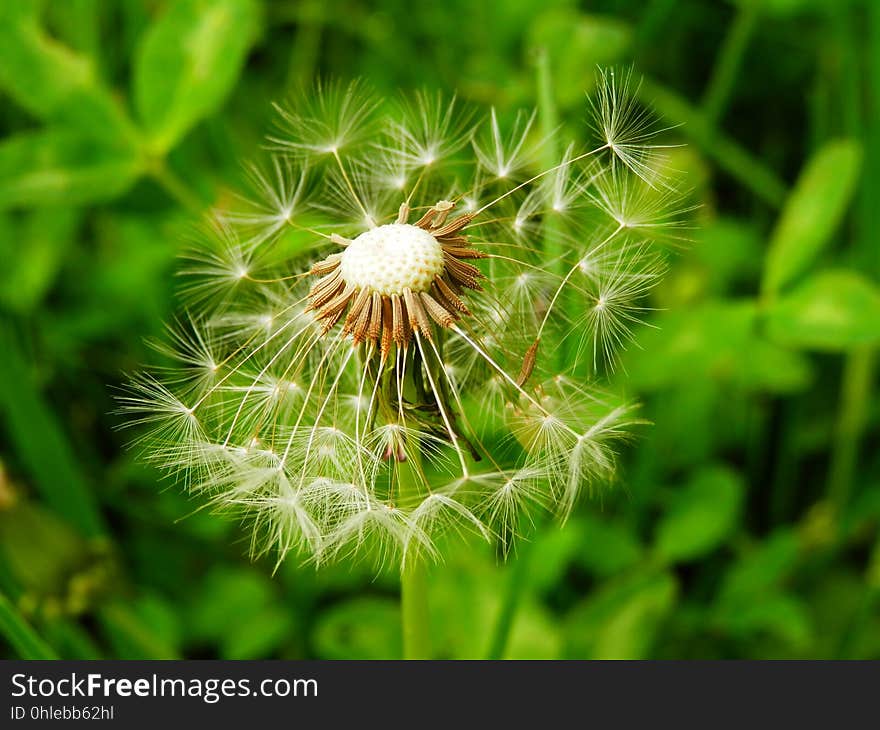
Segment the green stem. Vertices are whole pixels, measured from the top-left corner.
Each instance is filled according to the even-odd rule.
[[[320,50],[321,38],[323,27],[325,20],[322,8],[322,3],[316,0],[308,0],[300,5],[297,20],[297,29],[295,38],[291,46],[291,53],[288,71],[288,88],[297,88],[305,86],[314,76]]]
[[[639,59],[644,53],[646,49],[650,48],[674,15],[676,0],[651,0],[640,14],[640,20],[635,32],[632,47],[632,54],[635,59]]]
[[[205,204],[201,197],[186,183],[162,160],[151,166],[150,173],[154,180],[179,204],[193,214],[201,215],[205,208]]]
[[[541,162],[542,169],[549,170],[559,165],[559,152],[556,132],[559,125],[559,116],[554,97],[550,57],[548,49],[541,49],[536,60],[536,77],[538,118],[544,142],[542,151]],[[566,273],[565,255],[566,251],[562,238],[561,222],[552,212],[552,193],[548,192],[546,206],[548,213],[544,215],[542,245],[547,261],[551,262],[554,272],[562,278]],[[567,349],[568,339],[562,342],[553,355],[557,369],[563,369],[569,361]],[[559,304],[560,311],[568,311],[566,292],[562,292]]]
[[[415,551],[407,557],[401,572],[401,611],[403,650],[403,659],[429,659],[431,654],[430,629],[427,590],[426,564],[421,555]],[[417,442],[409,452],[408,461],[398,463],[397,473],[398,499],[403,504],[419,495],[419,482],[420,460]]]
[[[758,19],[757,6],[747,3],[741,6],[726,36],[718,56],[703,98],[702,107],[706,120],[710,125],[715,126],[721,118],[729,101],[730,95],[745,52]]]
[[[861,348],[848,353],[844,364],[839,408],[827,488],[827,494],[836,518],[841,519],[851,497],[860,444],[867,421],[876,364],[877,351],[873,348]],[[876,93],[867,98],[867,107],[863,110],[860,99],[862,70],[858,62],[859,54],[848,51],[849,47],[858,45],[848,7],[838,8],[837,45],[845,56],[841,73],[831,80],[841,88],[840,106],[844,109],[844,133],[866,139],[866,157],[868,161],[878,159],[878,140],[880,128],[873,113],[879,107]],[[857,260],[864,256],[876,256],[875,234],[878,217],[876,210],[876,175],[867,175],[864,183],[855,224],[855,252]],[[873,43],[880,35],[880,16],[874,3],[873,10],[868,19],[869,33],[869,48],[868,81],[875,82],[880,78],[880,56]],[[876,262],[861,258],[862,268],[870,274],[877,276]]]
[[[522,547],[519,554],[513,561],[510,567],[509,576],[501,607],[490,642],[487,659],[494,660],[500,659],[504,656],[512,630],[515,616],[526,588],[529,565],[530,561],[531,543],[525,542]]]
[[[841,634],[836,650],[833,656],[839,659],[857,659],[864,658],[863,640],[865,630],[870,630],[871,623],[875,619],[880,603],[880,537],[879,535],[872,551],[865,574],[865,587],[853,612],[849,624]]]
[[[731,139],[718,131],[701,110],[694,108],[689,102],[669,89],[646,78],[638,89],[639,97],[654,108],[664,117],[673,122],[682,124],[681,131],[722,169],[775,209],[781,207],[787,195],[786,185],[771,168]]]
[[[554,99],[550,61],[550,56],[546,49],[541,49],[538,54],[536,62],[536,80],[538,103],[539,122],[545,142],[543,149],[541,162],[544,169],[549,169],[558,165],[557,152],[554,135],[558,126],[558,115]]]
[[[0,632],[8,641],[20,658],[30,660],[43,660],[58,659],[54,652],[24,619],[5,595],[0,592]]]
[[[558,125],[558,114],[554,100],[549,53],[543,48],[539,53],[536,63],[537,109],[541,133],[544,140],[540,162],[543,169],[550,170],[559,164],[559,153],[555,135]],[[561,257],[564,252],[560,239],[557,222],[550,213],[544,217],[543,246],[549,260],[553,261],[557,273],[564,274],[565,267]],[[548,197],[548,211],[552,202]]]
[[[853,477],[858,456],[859,444],[866,421],[875,364],[875,350],[865,348],[850,353],[845,361],[841,391],[841,397],[828,480],[827,494],[835,515],[839,518],[847,507],[852,489]]]

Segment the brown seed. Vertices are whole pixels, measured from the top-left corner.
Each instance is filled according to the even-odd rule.
[[[404,298],[409,314],[409,319],[412,329],[421,331],[429,340],[432,338],[431,326],[426,313],[422,305],[420,297],[416,296],[408,287],[404,291]]]
[[[372,297],[367,296],[364,303],[359,311],[353,330],[353,339],[356,344],[364,340],[367,334],[367,329],[371,314],[372,304]],[[354,306],[351,311],[355,311]]]
[[[341,316],[343,310],[355,293],[355,289],[351,284],[346,284],[340,293],[336,295],[318,311],[318,319],[322,319],[338,314]],[[335,322],[340,317],[336,317]]]
[[[370,297],[368,290],[360,290],[355,297],[352,305],[344,322],[343,331],[346,334],[352,331],[355,321],[359,319],[362,310]]]
[[[446,200],[437,202],[433,207],[437,214],[432,221],[432,227],[435,228],[442,226],[451,211],[454,207],[454,203]]]
[[[387,297],[382,297],[381,301],[382,313],[381,355],[384,362],[390,350],[393,339],[393,324],[392,301]]]
[[[408,218],[410,210],[408,203],[405,201],[400,205],[396,222],[399,224],[405,224]]]
[[[428,230],[432,221],[438,212],[432,207],[422,215],[422,216],[415,224],[415,225],[424,229]]]
[[[310,292],[310,304],[311,308],[317,309],[332,298],[336,293],[344,288],[344,284],[340,272],[337,270],[317,282],[312,288]]]
[[[454,219],[443,226],[431,231],[433,235],[438,238],[455,233],[465,227],[475,217],[470,213],[466,213]]]
[[[535,366],[538,347],[541,339],[536,339],[532,345],[527,349],[519,375],[516,382],[520,388],[527,382],[531,375]]]
[[[436,299],[447,309],[451,311],[456,311],[469,316],[470,312],[466,306],[442,277],[438,277],[433,283],[432,290]]]
[[[474,266],[461,261],[444,251],[444,262],[446,270],[452,280],[461,285],[467,288],[478,290],[481,288],[478,283],[478,279],[482,277],[480,270]]]
[[[406,340],[406,330],[405,319],[401,298],[396,295],[391,298],[393,318],[393,341],[399,345],[403,345]]]
[[[327,274],[338,268],[340,260],[340,254],[331,254],[331,255],[313,265],[310,271],[313,274],[320,276]]]
[[[372,293],[371,316],[367,335],[370,340],[375,341],[379,339],[381,330],[383,313],[383,297],[377,292]]]
[[[455,316],[445,308],[426,292],[420,293],[421,304],[433,320],[443,327],[450,327],[455,321]]]
[[[486,258],[487,254],[472,248],[455,246],[456,245],[448,245],[444,242],[442,245],[443,251],[459,259],[479,259]]]

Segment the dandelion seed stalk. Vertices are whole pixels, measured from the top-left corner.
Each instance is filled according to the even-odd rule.
[[[636,422],[635,406],[603,393],[601,383],[630,339],[668,252],[680,240],[682,211],[662,171],[665,151],[650,113],[634,101],[630,72],[602,72],[591,112],[595,119],[589,143],[537,147],[531,133],[537,113],[526,110],[509,117],[492,110],[483,118],[454,98],[424,92],[391,104],[360,84],[320,84],[278,108],[268,163],[247,165],[248,189],[198,228],[180,274],[183,313],[157,345],[165,364],[135,375],[120,404],[146,457],[212,506],[250,522],[253,556],[292,557],[319,565],[340,560],[395,561],[401,569],[404,652],[409,657],[429,656],[425,566],[440,557],[437,539],[451,532],[513,546],[521,526],[546,512],[564,520],[583,496],[613,481],[618,451]]]
[[[431,655],[430,627],[427,590],[427,567],[422,556],[414,554],[409,556],[401,569],[401,611],[403,654],[404,659],[429,659]],[[415,442],[410,450],[412,456],[410,460],[398,464],[397,473],[397,483],[401,502],[419,499],[418,474],[420,467],[419,445]]]

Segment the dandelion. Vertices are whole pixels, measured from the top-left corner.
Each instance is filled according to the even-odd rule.
[[[270,138],[273,159],[267,167],[249,169],[254,196],[216,214],[198,235],[182,275],[187,312],[161,348],[172,364],[134,379],[121,404],[131,421],[148,427],[140,440],[147,456],[217,508],[235,510],[253,525],[253,554],[298,555],[317,564],[342,558],[397,559],[403,570],[405,614],[419,564],[438,556],[437,537],[448,532],[467,532],[508,545],[540,511],[566,518],[582,496],[614,480],[617,449],[637,421],[633,407],[596,389],[646,307],[644,299],[661,273],[670,232],[678,230],[672,188],[660,175],[661,152],[647,113],[626,93],[631,81],[601,74],[594,123],[600,139],[582,149],[569,144],[556,165],[535,170],[534,113],[520,112],[507,127],[493,109],[482,121],[456,101],[425,93],[397,106],[380,105],[363,85],[320,85],[302,99],[278,108],[280,124]]]

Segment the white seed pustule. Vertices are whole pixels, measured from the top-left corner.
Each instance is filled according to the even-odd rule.
[[[388,356],[392,343],[405,347],[412,340],[414,332],[420,332],[430,341],[433,337],[433,324],[448,328],[463,315],[470,315],[469,310],[459,297],[463,289],[480,290],[481,270],[463,259],[478,259],[486,255],[470,246],[463,230],[473,218],[468,213],[447,221],[455,204],[449,201],[440,201],[424,213],[414,225],[405,223],[410,209],[405,204],[400,207],[397,222],[368,230],[349,242],[339,241],[346,246],[344,252],[332,254],[312,267],[312,273],[321,277],[310,290],[310,306],[326,333],[345,315],[342,326],[343,333],[352,335],[354,342],[369,341],[379,346],[383,359]]]
[[[368,230],[354,239],[341,255],[340,272],[344,281],[360,290],[379,293],[384,296],[402,295],[407,288],[414,293],[428,291],[433,281],[442,273],[444,265],[443,250],[440,243],[432,234],[417,226],[408,224],[394,223]]]

